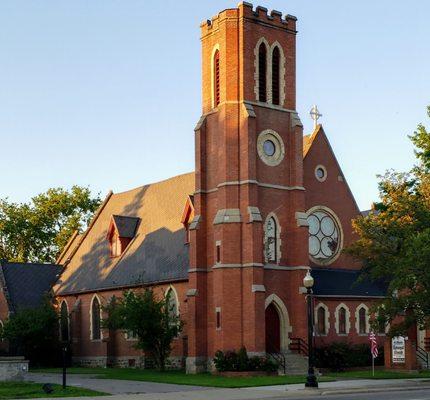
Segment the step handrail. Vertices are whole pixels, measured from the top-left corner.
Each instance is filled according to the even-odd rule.
[[[429,369],[430,365],[429,353],[424,349],[418,345],[416,347],[416,354],[418,358],[422,360],[425,364],[426,368]]]

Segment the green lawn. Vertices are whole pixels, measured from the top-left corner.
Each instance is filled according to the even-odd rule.
[[[52,385],[54,392],[48,396],[42,389],[43,384],[39,383],[21,382],[2,382],[0,385],[0,399],[23,399],[30,398],[53,397],[51,398],[60,397],[96,396],[107,395],[104,393],[98,392],[86,389],[68,386],[64,391],[61,385]]]
[[[375,370],[375,375],[373,378],[371,370],[364,370],[360,371],[352,371],[337,373],[333,373],[329,372],[325,374],[328,377],[332,377],[336,379],[391,379],[426,378],[430,378],[430,371],[417,372],[413,373],[387,370]]]
[[[213,375],[206,373],[192,375],[188,375],[181,371],[167,371],[162,373],[157,371],[125,368],[70,368],[67,373],[78,374],[89,374],[97,376],[98,378],[131,380],[188,385],[215,387],[234,388],[261,386],[301,383],[305,383],[305,376],[270,376],[248,377],[236,377],[232,378]],[[30,372],[39,372],[60,373],[61,369],[35,369]],[[335,378],[323,377],[320,381],[333,381]]]

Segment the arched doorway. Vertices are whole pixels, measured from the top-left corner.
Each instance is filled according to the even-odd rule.
[[[281,348],[281,327],[279,315],[275,306],[272,302],[265,310],[265,334],[266,352],[271,353],[279,353]]]
[[[292,330],[287,309],[282,300],[275,294],[272,294],[266,298],[265,305],[265,334],[266,352],[289,352],[289,334]]]

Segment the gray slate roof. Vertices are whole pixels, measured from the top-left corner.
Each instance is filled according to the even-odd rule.
[[[328,297],[385,297],[386,293],[386,287],[384,284],[372,282],[368,280],[359,281],[361,270],[332,269],[318,268],[314,268],[311,273],[315,281],[313,289],[314,295],[321,297],[327,296]]]
[[[49,292],[61,273],[62,267],[58,265],[50,264],[16,263],[11,263],[2,261],[0,264],[4,279],[4,283],[9,300],[9,310],[15,312],[20,309],[34,308],[40,305],[45,295]]]
[[[167,180],[138,188],[125,192],[111,195],[101,207],[92,223],[71,255],[62,275],[53,290],[60,295],[133,286],[152,283],[187,279],[189,264],[188,247],[185,243],[185,230],[180,220],[188,197],[195,189],[195,181],[194,172],[171,178]],[[126,250],[120,257],[111,257],[107,233],[113,217],[121,225],[122,235],[129,234],[135,228],[131,241]]]

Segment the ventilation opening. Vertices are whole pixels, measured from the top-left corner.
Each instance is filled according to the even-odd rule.
[[[273,51],[272,58],[272,103],[276,105],[280,105],[280,87],[279,89],[280,81],[280,55],[279,48],[275,47]]]
[[[267,55],[266,46],[262,43],[259,48],[259,78],[258,76],[259,82],[259,101],[262,102],[266,102],[267,100],[266,81],[267,63],[266,58],[267,60]]]
[[[218,49],[215,53],[214,58],[214,105],[215,107],[219,105],[220,103],[220,61],[219,52]]]

